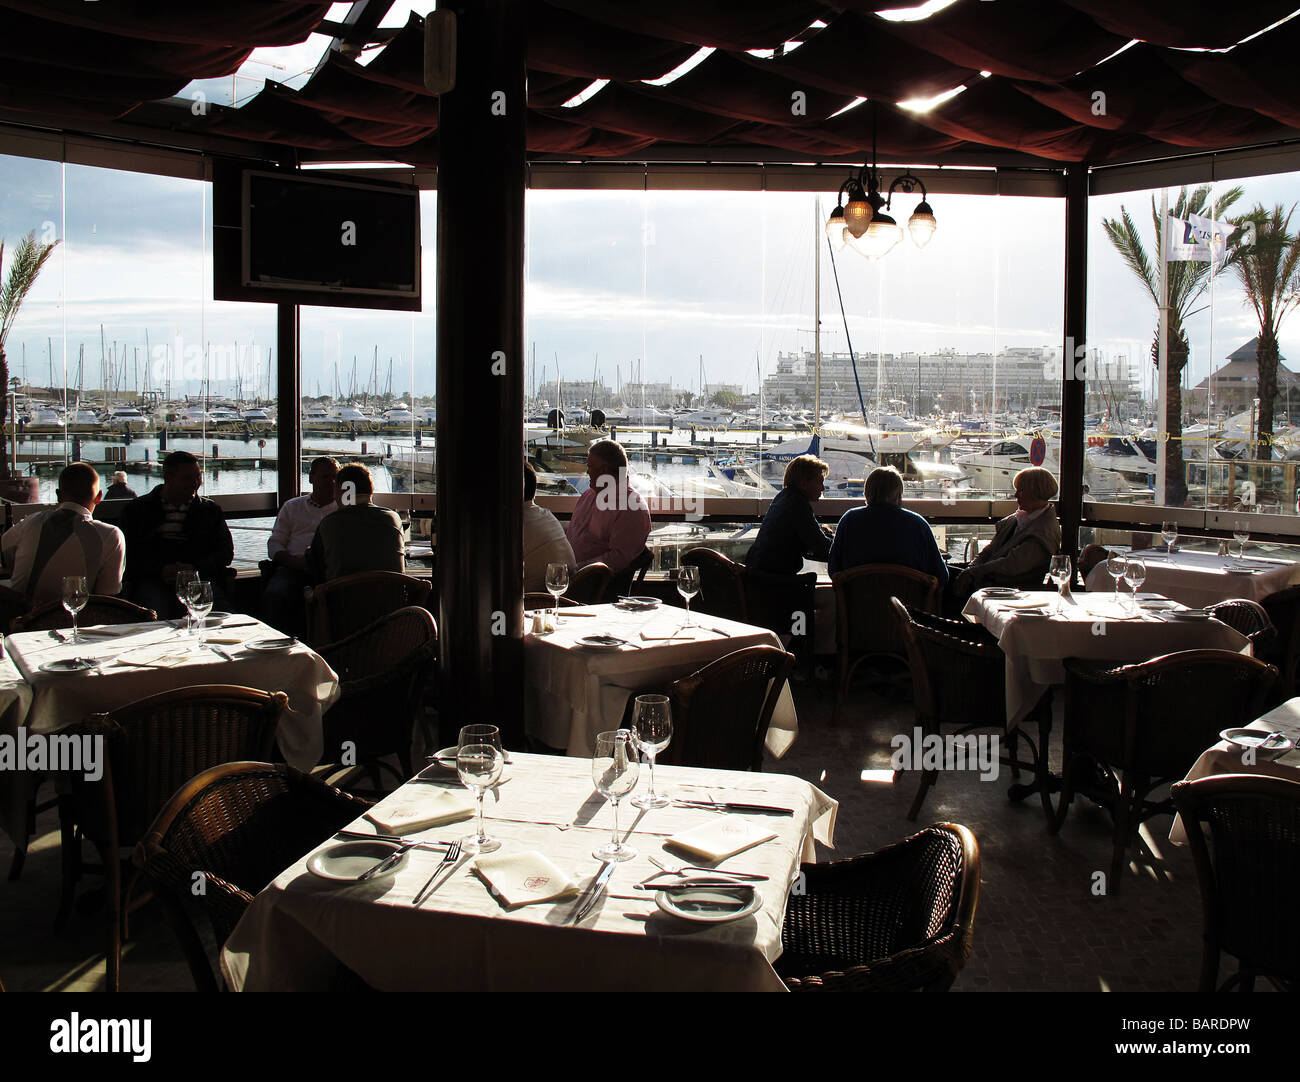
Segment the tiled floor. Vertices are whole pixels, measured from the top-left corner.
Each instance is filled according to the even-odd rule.
[[[1194,991],[1200,960],[1200,899],[1189,853],[1168,845],[1169,818],[1154,819],[1150,828],[1160,859],[1151,862],[1147,848],[1136,870],[1129,868],[1120,896],[1094,896],[1092,875],[1109,867],[1109,818],[1085,801],[1077,802],[1059,837],[1049,836],[1037,797],[1016,806],[1006,800],[1007,776],[984,783],[975,772],[942,775],[915,825],[904,818],[915,789],[915,776],[905,775],[896,783],[861,780],[861,771],[888,769],[892,735],[912,730],[911,702],[866,688],[852,695],[838,727],[830,726],[830,692],[801,687],[795,691],[801,726],[800,738],[783,761],[765,767],[804,777],[841,801],[835,852],[821,850],[820,860],[868,851],[900,839],[929,822],[950,821],[969,826],[981,845],[983,872],[973,954],[953,990],[1082,991]],[[0,976],[11,990],[67,990],[103,987],[103,915],[74,916],[64,934],[52,931],[59,890],[58,833],[53,812],[40,819],[41,833],[19,883],[0,881]],[[156,905],[136,914],[123,966],[123,990],[191,990],[190,974]],[[0,869],[8,869],[12,848],[0,834]],[[1233,968],[1225,958],[1224,976]]]

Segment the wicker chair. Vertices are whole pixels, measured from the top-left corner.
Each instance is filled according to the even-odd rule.
[[[1206,611],[1213,617],[1233,628],[1250,640],[1255,657],[1261,658],[1272,650],[1277,634],[1269,615],[1261,604],[1245,599],[1231,599],[1207,607]]]
[[[370,625],[380,618],[407,606],[427,606],[432,592],[432,582],[395,572],[373,571],[346,576],[315,586],[307,591],[307,641],[318,651]]]
[[[213,766],[234,761],[270,759],[277,723],[288,697],[236,686],[208,685],[178,689],[149,697],[107,714],[96,715],[66,732],[105,737],[106,759],[102,779],[90,782],[81,775],[71,775],[72,791],[59,802],[62,831],[63,893],[57,924],[60,928],[71,910],[73,894],[83,866],[80,851],[82,838],[92,841],[99,853],[107,880],[106,893],[110,912],[107,960],[107,989],[118,991],[124,914],[121,849],[135,847],[161,808],[184,782]]]
[[[1185,776],[1204,749],[1217,742],[1220,729],[1247,724],[1262,714],[1274,691],[1278,671],[1271,665],[1232,651],[1196,650],[1170,654],[1141,663],[1110,668],[1103,663],[1067,659],[1062,786],[1056,814],[1048,829],[1058,833],[1076,792],[1109,809],[1114,822],[1110,893],[1119,891],[1125,855],[1141,824],[1154,815],[1173,812],[1170,800],[1151,801],[1148,796],[1159,786]]]
[[[1080,552],[1077,561],[1077,573],[1080,580],[1085,580],[1089,572],[1099,564],[1106,561],[1110,555],[1110,550],[1098,544],[1089,544]]]
[[[201,873],[204,890],[196,898],[210,920],[219,951],[256,895],[284,869],[364,812],[370,803],[327,786],[282,764],[239,762],[210,768],[184,784],[163,808],[134,852],[135,864],[156,891],[182,947],[199,991],[217,991],[219,984],[187,911],[194,902],[196,875]]]
[[[604,563],[598,561],[584,565],[571,577],[567,596],[579,605],[599,604],[606,596],[612,575],[611,569]]]
[[[369,767],[376,781],[381,767],[395,773],[382,759],[391,755],[396,756],[404,773],[397,776],[400,783],[413,774],[409,749],[426,682],[432,674],[437,654],[437,629],[433,616],[424,608],[408,606],[377,620],[369,626],[322,650],[321,655],[340,677],[340,697],[323,716],[326,771],[340,763],[345,742],[349,743],[355,757],[348,766]]]
[[[1203,954],[1199,992],[1215,992],[1221,950],[1238,959],[1239,971],[1218,990],[1225,991],[1240,981],[1244,992],[1253,990],[1256,976],[1264,976],[1289,991],[1300,990],[1300,926],[1283,915],[1295,912],[1300,902],[1300,784],[1285,779],[1255,775],[1219,775],[1173,785],[1170,793],[1183,821],[1197,871],[1203,906]],[[1213,842],[1212,851],[1206,836],[1207,828]],[[1280,920],[1265,919],[1270,915],[1284,916]]]
[[[635,585],[643,583],[654,561],[653,553],[646,547],[628,567],[617,573],[613,573],[603,596],[595,599],[613,603],[620,597],[631,594]]]
[[[758,570],[745,566],[743,579],[748,618],[747,622],[771,630],[780,637],[802,663],[810,663],[815,639],[815,593],[818,575],[813,571],[794,575],[777,574]]]
[[[106,595],[90,595],[86,605],[78,615],[77,625],[81,627],[149,622],[157,619],[157,612],[119,597]],[[33,608],[26,615],[13,620],[12,631],[43,631],[72,628],[71,617],[60,601],[49,601]]]
[[[1276,640],[1259,657],[1279,667],[1281,675],[1281,694],[1289,697],[1296,694],[1297,675],[1300,670],[1300,584],[1276,592],[1263,598],[1261,602],[1277,632]]]
[[[796,660],[792,655],[769,645],[736,650],[687,677],[677,680],[667,690],[672,706],[674,734],[668,749],[658,759],[666,764],[737,770],[761,770],[763,745],[774,709]]]
[[[1023,766],[1034,773],[1045,813],[1052,815],[1046,751],[1052,720],[1050,703],[1045,697],[1030,715],[1038,721],[1039,739],[1038,745],[1019,729],[1008,730],[1006,716],[1006,659],[994,637],[980,625],[911,610],[896,598],[890,598],[891,606],[905,641],[912,680],[917,726],[927,735],[940,733],[942,726],[956,726],[959,734],[982,728],[993,728],[1004,734],[1014,777]],[[915,821],[928,793],[937,780],[938,771],[922,769],[920,783],[906,818]],[[1022,736],[1030,746],[1033,757],[1029,763],[1016,760],[1017,744]],[[1012,790],[1013,799],[1032,791],[1019,785]]]
[[[947,991],[970,956],[980,883],[980,851],[974,835],[964,826],[940,823],[874,853],[827,863],[802,865],[805,893],[793,892],[787,906],[783,930],[783,954],[773,965],[791,991],[901,992],[906,991]]]
[[[0,634],[7,634],[12,631],[14,621],[28,613],[31,607],[31,602],[24,594],[9,587],[0,586]]]
[[[867,659],[879,657],[894,658],[907,663],[906,643],[891,607],[891,597],[897,597],[910,608],[932,613],[937,612],[939,593],[937,579],[906,566],[889,564],[866,564],[832,575],[837,611],[837,639],[839,670],[831,724],[836,724],[854,672]]]
[[[716,550],[698,546],[685,552],[680,560],[682,565],[699,567],[700,590],[694,608],[702,614],[748,623],[748,614],[744,578],[745,568]]]

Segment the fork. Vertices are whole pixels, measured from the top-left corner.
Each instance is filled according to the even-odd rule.
[[[417,893],[413,900],[413,905],[418,908],[431,892],[430,888],[439,874],[446,868],[454,866],[461,856],[462,849],[460,841],[455,841],[451,845],[430,877]]]

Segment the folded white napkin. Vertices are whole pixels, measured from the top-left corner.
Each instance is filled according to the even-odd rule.
[[[561,872],[543,855],[533,850],[522,853],[498,853],[476,859],[472,866],[488,883],[495,895],[511,908],[533,903],[545,902],[573,896],[578,890],[577,884]]]
[[[366,813],[366,818],[386,833],[399,834],[411,833],[468,818],[475,813],[476,805],[467,793],[455,790],[424,792],[435,787],[419,786],[420,792],[387,799],[381,807]]]
[[[739,816],[728,815],[669,837],[665,843],[712,861],[721,860],[778,837],[777,833]]]

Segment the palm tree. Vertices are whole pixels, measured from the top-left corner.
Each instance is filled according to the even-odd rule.
[[[0,432],[2,432],[7,419],[8,396],[2,392],[11,383],[5,350],[5,345],[23,301],[58,242],[38,243],[33,230],[20,241],[12,257],[8,274],[0,291]],[[9,480],[8,456],[0,443],[0,479]],[[3,267],[4,241],[0,238],[0,268]]]
[[[1164,503],[1168,506],[1183,506],[1187,495],[1181,438],[1182,428],[1181,377],[1189,357],[1190,345],[1185,328],[1186,321],[1198,312],[1191,307],[1208,288],[1210,265],[1209,261],[1167,261],[1168,305],[1169,303],[1166,384],[1166,414],[1162,424],[1168,435]],[[1126,207],[1122,207],[1119,219],[1103,219],[1103,226],[1109,239],[1125,263],[1141,281],[1157,308],[1157,328],[1152,347],[1153,364],[1159,365],[1159,337],[1160,273],[1158,263],[1153,264],[1137,228]],[[1228,189],[1209,208],[1211,185],[1201,185],[1190,191],[1184,186],[1169,210],[1172,216],[1185,219],[1191,214],[1208,215],[1217,220],[1244,192],[1238,185]],[[1154,195],[1151,202],[1152,219],[1155,232],[1157,260],[1163,256],[1165,233]]]
[[[1259,322],[1259,332],[1257,352],[1259,411],[1256,459],[1268,461],[1273,428],[1274,403],[1277,396],[1277,372],[1279,361],[1278,334],[1283,318],[1300,303],[1300,235],[1289,234],[1289,223],[1296,206],[1287,211],[1278,203],[1270,212],[1259,203],[1251,211],[1232,219],[1234,244],[1225,265],[1232,268]]]

